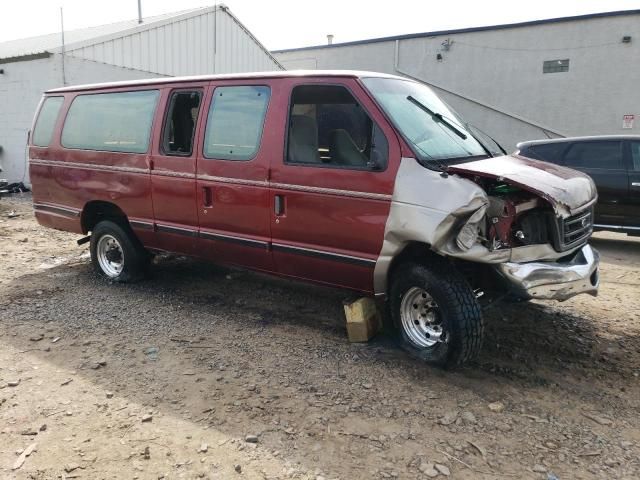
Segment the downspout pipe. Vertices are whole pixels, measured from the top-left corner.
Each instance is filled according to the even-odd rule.
[[[61,33],[61,64],[62,82],[63,86],[67,85],[66,79],[65,64],[65,41],[64,28],[63,13],[63,9],[64,8],[60,7],[60,11]]]

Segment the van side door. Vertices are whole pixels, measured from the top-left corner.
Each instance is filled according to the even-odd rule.
[[[162,120],[161,127],[156,129],[150,165],[156,242],[154,247],[168,251],[192,255],[196,253],[198,225],[195,182],[196,160],[198,146],[196,140],[203,115],[201,106],[204,98],[206,85],[184,84],[164,89],[158,113]]]
[[[591,176],[595,183],[598,191],[598,202],[595,209],[595,224],[600,225],[625,225],[624,204],[628,196],[628,178],[623,155],[623,142],[618,140],[573,141],[564,153],[563,159],[565,166],[579,170]]]
[[[268,271],[272,271],[272,257],[269,249],[270,241],[268,174],[274,137],[269,133],[276,111],[272,106],[275,102],[274,93],[270,80],[257,80],[214,82],[207,102],[206,123],[201,139],[202,149],[197,161],[196,188],[199,224],[198,254],[218,262]]]
[[[283,156],[273,159],[271,174],[271,225],[274,262],[278,272],[284,275],[372,293],[374,268],[383,243],[385,224],[389,212],[395,177],[400,158],[400,147],[394,132],[356,79],[345,78],[321,80],[289,79],[287,128]]]
[[[628,226],[633,227],[633,231],[640,234],[640,141],[629,141],[629,155],[627,163],[628,169],[629,195],[626,209],[628,220]]]

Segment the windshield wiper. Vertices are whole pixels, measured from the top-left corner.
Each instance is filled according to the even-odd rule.
[[[466,128],[471,134],[479,143],[486,152],[492,157],[496,156],[486,141],[481,138],[483,136],[492,141],[501,153],[503,155],[507,155],[506,150],[493,138],[476,126],[467,122],[465,125]]]
[[[410,95],[406,97],[409,101],[428,114],[429,114],[434,122],[443,124],[458,136],[464,140],[467,140],[467,135],[460,130],[446,119],[439,113],[433,111],[412,96]]]

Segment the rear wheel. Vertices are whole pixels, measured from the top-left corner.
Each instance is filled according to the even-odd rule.
[[[129,282],[138,280],[144,277],[149,261],[149,255],[129,229],[109,220],[98,222],[92,233],[90,246],[92,263],[96,272],[100,275],[116,282]]]
[[[443,261],[439,259],[434,259],[429,265],[409,263],[400,266],[394,271],[390,292],[389,305],[392,317],[402,347],[413,356],[430,364],[441,366],[453,366],[461,364],[476,357],[481,349],[484,327],[481,309],[471,288],[464,278]]]

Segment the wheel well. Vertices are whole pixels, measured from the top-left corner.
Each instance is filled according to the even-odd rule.
[[[128,222],[126,214],[116,205],[112,203],[103,201],[90,201],[84,207],[81,216],[81,224],[83,233],[87,233],[93,230],[96,224],[105,219],[115,220],[118,223],[128,226]]]
[[[427,243],[411,242],[402,250],[402,252],[393,259],[388,272],[387,283],[389,289],[394,274],[394,270],[403,264],[410,262],[416,263],[433,261],[449,263],[452,269],[456,269],[459,273],[463,275],[473,289],[483,288],[494,283],[493,272],[489,265],[476,262],[467,261],[439,255],[433,251]]]
[[[433,252],[428,244],[419,242],[409,242],[401,252],[393,258],[388,271],[388,280],[387,285],[390,286],[392,277],[395,270],[401,265],[405,263],[424,261],[431,257],[443,258],[434,252]]]

